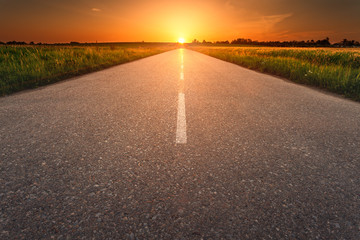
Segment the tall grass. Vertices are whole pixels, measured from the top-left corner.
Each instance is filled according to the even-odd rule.
[[[142,58],[170,50],[178,47],[173,44],[114,44],[112,45],[74,46],[0,46],[0,96],[24,89],[32,88],[58,81],[59,80],[108,67]]]
[[[323,88],[336,93],[342,94],[350,98],[360,101],[360,50],[329,49],[291,48],[249,47],[190,47],[190,49],[230,62],[252,69],[284,77],[296,82],[306,84]]]

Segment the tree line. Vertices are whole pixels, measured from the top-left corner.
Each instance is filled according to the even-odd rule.
[[[212,42],[204,40],[201,42],[196,39],[192,40],[192,44],[218,44],[224,45],[228,44],[239,45],[265,46],[274,47],[360,47],[360,43],[359,41],[343,39],[341,42],[331,44],[328,37],[322,40],[292,41],[254,41],[250,39],[242,38],[238,38],[230,42],[228,40],[224,41],[218,41]],[[42,42],[37,43],[31,42],[27,43],[23,41],[9,41],[5,43],[0,41],[0,45],[49,45],[46,43],[40,43]],[[59,44],[53,44],[56,45],[68,45],[66,44],[74,45],[79,45],[82,43],[76,42],[69,42],[71,43],[63,44],[65,43]]]
[[[70,44],[71,45],[78,45],[82,44],[78,42],[62,43],[58,43],[54,44],[43,43],[39,42],[40,43],[35,43],[32,41],[28,43],[27,43],[23,41],[15,41],[1,42],[0,40],[0,45],[66,45]]]
[[[238,38],[230,42],[228,40],[224,41],[220,41],[210,42],[204,40],[201,42],[196,39],[192,40],[192,44],[220,44],[225,45],[223,44],[244,45],[262,46],[277,47],[360,47],[360,45],[359,41],[343,39],[343,40],[337,43],[332,44],[331,45],[330,40],[327,36],[327,38],[320,40],[295,41],[254,41],[250,39],[240,38]]]

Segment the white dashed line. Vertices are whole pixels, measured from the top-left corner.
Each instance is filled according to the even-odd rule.
[[[184,62],[183,49],[180,50],[181,61],[181,65],[180,80],[179,85],[178,104],[177,121],[176,140],[176,144],[185,144],[187,143],[186,124],[185,103],[184,82],[184,70],[183,72],[184,66]]]
[[[178,98],[178,105],[177,122],[176,141],[177,144],[185,144],[187,143],[186,124],[185,105],[185,94],[183,93],[179,93]]]

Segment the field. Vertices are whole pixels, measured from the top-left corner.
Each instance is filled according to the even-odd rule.
[[[107,44],[79,45],[75,46],[67,45],[55,46],[57,45],[33,46],[0,46],[0,96],[8,94],[25,89],[33,88],[55,82],[63,79],[98,70],[108,67],[127,62],[164,52],[179,47],[175,44],[139,43],[121,44]]]
[[[282,48],[260,47],[227,47],[205,46],[193,46],[189,45],[188,48],[208,55],[252,69],[262,72],[280,76],[299,83],[315,86],[340,94],[358,101],[360,101],[360,49],[312,48]]]

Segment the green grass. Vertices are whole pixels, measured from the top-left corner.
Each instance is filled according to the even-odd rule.
[[[0,96],[26,89],[33,88],[51,83],[67,78],[98,70],[119,64],[135,60],[153,55],[177,48],[176,44],[160,44],[140,43],[138,44],[103,44],[87,46],[56,46],[52,45],[44,46],[0,46]]]
[[[188,48],[208,55],[252,69],[262,72],[284,77],[295,82],[319,87],[340,94],[358,101],[360,101],[360,50],[352,49],[328,49],[306,48],[281,48],[259,47],[198,47],[190,46]]]

